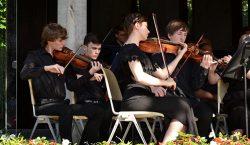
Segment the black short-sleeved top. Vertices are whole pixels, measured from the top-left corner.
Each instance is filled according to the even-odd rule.
[[[119,59],[117,60],[119,65],[119,67],[114,70],[114,72],[118,80],[120,87],[123,93],[128,84],[131,87],[141,87],[147,89],[149,87],[141,84],[139,84],[132,78],[134,78],[132,73],[129,67],[128,62],[136,60],[140,61],[142,65],[144,72],[151,74],[155,71],[155,69],[152,64],[149,57],[143,52],[142,52],[136,44],[125,44],[121,49],[119,53]]]

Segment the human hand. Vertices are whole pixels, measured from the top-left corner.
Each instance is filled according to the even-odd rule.
[[[63,74],[65,69],[64,67],[57,64],[52,65],[44,66],[44,70],[47,72],[55,73],[59,74]]]
[[[165,84],[163,85],[171,89],[175,90],[176,88],[176,83],[173,78],[169,77],[171,78],[167,78],[169,79],[165,80]]]
[[[179,49],[177,53],[182,55],[186,54],[185,53],[188,49],[188,45],[185,43],[179,42],[178,45],[179,43],[182,47],[182,49]]]
[[[166,89],[162,87],[154,86],[150,86],[150,88],[153,94],[154,92],[155,96],[160,97],[164,97],[166,94]]]
[[[228,64],[232,57],[231,55],[226,55],[228,56],[224,56],[222,59],[223,62],[227,64]]]
[[[98,73],[94,73],[94,75],[91,79],[91,80],[95,80],[99,82],[101,82],[102,78],[103,78],[103,74]]]
[[[92,61],[91,64],[92,67],[91,68],[89,72],[91,73],[89,74],[94,74],[95,73],[101,69],[101,63],[98,61]]]
[[[215,72],[216,69],[218,65],[218,62],[214,62],[210,65],[209,70],[211,72]]]
[[[204,55],[202,59],[202,61],[200,65],[202,67],[206,69],[210,69],[209,68],[211,65],[212,64],[217,62],[214,62],[212,56],[210,55]]]

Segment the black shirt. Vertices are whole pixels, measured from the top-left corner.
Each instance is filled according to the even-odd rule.
[[[44,70],[44,66],[53,65],[57,63],[53,58],[44,48],[29,52],[24,62],[24,65],[21,71],[20,75],[21,79],[26,80],[31,78],[32,80],[33,87],[36,98],[43,99],[41,98],[52,99],[64,100],[66,95],[64,81],[65,83],[64,76],[65,75],[60,75],[53,73],[47,72]]]
[[[172,74],[171,76],[176,78],[174,78],[176,82],[178,87],[182,90],[187,97],[191,97],[192,98],[195,96],[194,93],[197,90],[201,88],[204,84],[207,78],[207,70],[201,67],[199,63],[197,63],[191,59],[187,60],[186,62],[183,66],[180,71],[179,70],[183,62],[184,62],[183,58],[178,64],[175,70]],[[161,54],[157,53],[152,55],[152,61],[154,62],[154,66],[157,67],[157,66],[163,68],[163,63],[162,59]],[[167,64],[168,64],[174,60],[176,56],[173,54],[167,53],[166,55],[165,53]],[[179,72],[177,75],[175,74],[179,71]]]
[[[90,75],[89,72],[89,68],[77,68],[71,65],[65,70],[67,88],[70,90],[75,92],[77,103],[84,103],[86,99],[87,100],[100,101],[105,101],[105,96],[104,79],[102,79],[102,82],[99,82],[95,80],[94,81],[90,80],[93,75]],[[83,75],[81,77],[77,79],[76,73],[77,74]]]

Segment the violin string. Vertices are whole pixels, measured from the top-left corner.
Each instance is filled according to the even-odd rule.
[[[68,66],[77,55],[77,53],[83,45],[84,44],[80,45],[78,49],[77,49],[75,53],[69,61],[65,66],[64,68],[66,69]]]
[[[170,76],[170,72],[167,65],[166,64],[165,56],[163,52],[161,41],[159,35],[158,26],[157,25],[156,18],[156,14],[154,13],[152,13],[152,15],[155,27],[158,41],[158,43],[160,47],[162,57],[164,65],[164,66],[167,70],[168,74],[168,76]]]

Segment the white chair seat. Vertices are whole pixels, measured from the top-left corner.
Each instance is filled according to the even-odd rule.
[[[137,118],[136,119],[148,118],[163,117],[165,116],[161,113],[157,112],[140,111],[120,111],[119,113],[120,115],[125,117],[129,115],[133,115]],[[117,118],[117,116],[114,117]]]

